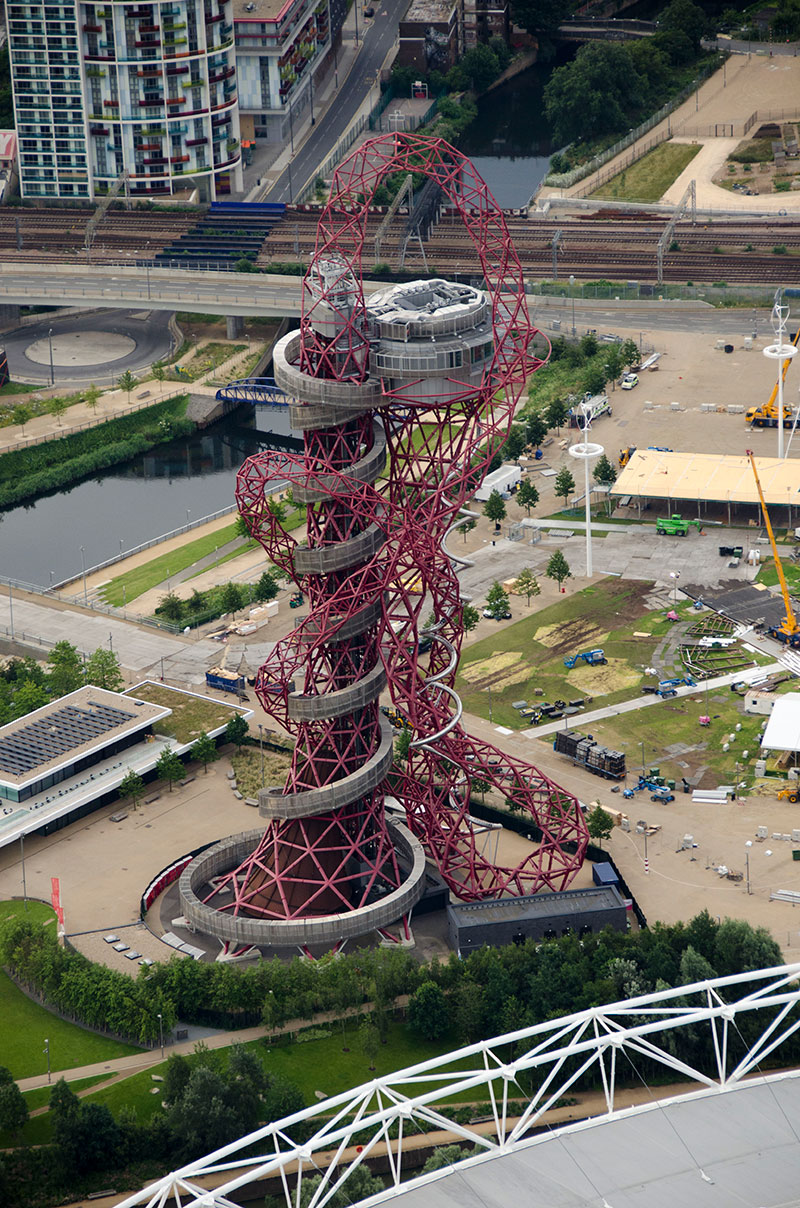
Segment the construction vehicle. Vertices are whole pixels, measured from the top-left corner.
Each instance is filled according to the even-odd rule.
[[[797,621],[788,588],[758,474],[753,451],[747,450],[754,476],[764,519],[778,576],[785,609],[785,615],[780,626],[766,626],[767,635],[794,649],[800,648],[800,626]]]
[[[800,799],[800,785],[796,784],[788,785],[778,792],[778,800],[786,799],[792,803],[797,803]]]
[[[778,393],[778,382],[776,382],[767,403],[759,407],[748,410],[745,416],[746,422],[755,427],[778,427],[779,421],[779,408],[776,401]],[[782,379],[784,383],[792,358],[788,357],[784,360],[782,371]],[[792,409],[784,405],[784,423],[791,421],[793,414]],[[792,338],[793,345],[797,348],[800,335],[800,327]]]
[[[640,775],[636,785],[623,790],[623,798],[631,800],[637,791],[648,791],[651,795],[651,800],[667,803],[675,799],[674,794],[668,785],[663,782],[663,778]]]
[[[627,465],[631,457],[636,451],[636,446],[630,446],[620,450],[618,461],[619,466],[623,468]]]
[[[580,660],[591,666],[603,665],[607,664],[608,660],[604,655],[604,651],[600,648],[585,652],[578,653],[570,656],[564,659],[564,666],[569,669],[573,669]]]
[[[668,697],[672,697],[677,695],[677,687],[685,684],[689,686],[694,686],[697,682],[690,676],[684,676],[686,677],[676,678],[660,681],[654,693],[660,696],[664,699]]]
[[[698,519],[686,521],[680,514],[673,514],[669,517],[657,519],[657,528],[656,530],[659,535],[670,535],[683,537],[687,535],[690,527],[694,526],[697,527],[698,531],[702,531],[703,523]]]
[[[769,403],[751,409],[746,412],[746,422],[753,427],[764,428],[775,428],[779,426],[779,418],[780,412],[777,404]],[[791,423],[794,415],[791,407],[784,405],[783,411],[784,419],[784,424]]]

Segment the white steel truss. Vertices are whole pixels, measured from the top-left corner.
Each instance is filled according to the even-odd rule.
[[[235,1208],[236,1190],[259,1179],[279,1179],[287,1208],[300,1208],[303,1178],[322,1176],[306,1208],[322,1208],[362,1162],[380,1155],[389,1161],[388,1191],[362,1202],[370,1205],[441,1176],[441,1172],[413,1177],[404,1166],[404,1144],[410,1136],[435,1129],[448,1131],[453,1141],[473,1144],[469,1162],[530,1144],[540,1118],[587,1073],[599,1076],[608,1117],[614,1115],[616,1086],[643,1060],[660,1064],[679,1078],[719,1092],[733,1089],[767,1059],[774,1063],[778,1048],[800,1028],[800,963],[713,979],[597,1007],[487,1040],[374,1080],[263,1127],[170,1174],[120,1202],[119,1208],[146,1205],[150,1208]],[[695,1041],[705,1026],[713,1055],[713,1073],[697,1068],[677,1055],[681,1048],[678,1030],[691,1028]],[[459,1100],[479,1098],[491,1103],[492,1134],[451,1118]],[[295,1125],[311,1135],[299,1144],[289,1135]],[[518,1084],[521,1074],[535,1082],[535,1089],[524,1093]],[[737,1021],[748,1014],[746,1044]]]

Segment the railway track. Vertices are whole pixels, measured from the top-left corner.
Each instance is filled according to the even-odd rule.
[[[87,257],[85,238],[91,211],[14,209],[0,208],[0,254],[3,258],[30,262],[65,261],[104,263],[127,259],[152,260],[195,226],[201,215],[143,211],[111,211],[103,218]],[[508,215],[507,222],[527,275],[552,277],[554,233],[561,230],[558,264],[559,274],[582,280],[605,278],[653,282],[656,278],[656,248],[666,225],[663,219],[647,215],[623,216],[607,213],[601,218],[586,216],[559,222]],[[775,220],[676,224],[671,249],[664,254],[663,280],[705,282],[724,280],[729,284],[783,285],[795,277],[800,249],[800,220],[777,216]],[[315,245],[318,210],[288,209],[284,218],[263,241],[257,259],[259,266],[298,260],[308,263]],[[473,258],[456,221],[445,213],[424,245],[428,268],[443,272],[480,270],[477,257]],[[405,228],[405,215],[399,214],[384,237],[380,259],[396,268]],[[426,270],[418,245],[409,244],[404,265],[411,272]],[[368,220],[366,246],[370,247],[384,215],[377,213]],[[227,223],[222,216],[214,226],[224,232]]]

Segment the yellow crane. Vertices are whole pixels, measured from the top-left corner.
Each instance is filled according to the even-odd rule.
[[[757,470],[754,454],[752,450],[746,450],[752,468],[778,576],[786,613],[780,626],[768,626],[768,633],[778,640],[791,647],[800,647],[800,626],[797,621],[788,588]]]

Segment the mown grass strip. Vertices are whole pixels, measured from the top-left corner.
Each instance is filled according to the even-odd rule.
[[[682,144],[667,142],[657,147],[592,192],[590,197],[648,202],[658,201],[700,150],[700,145]]]

